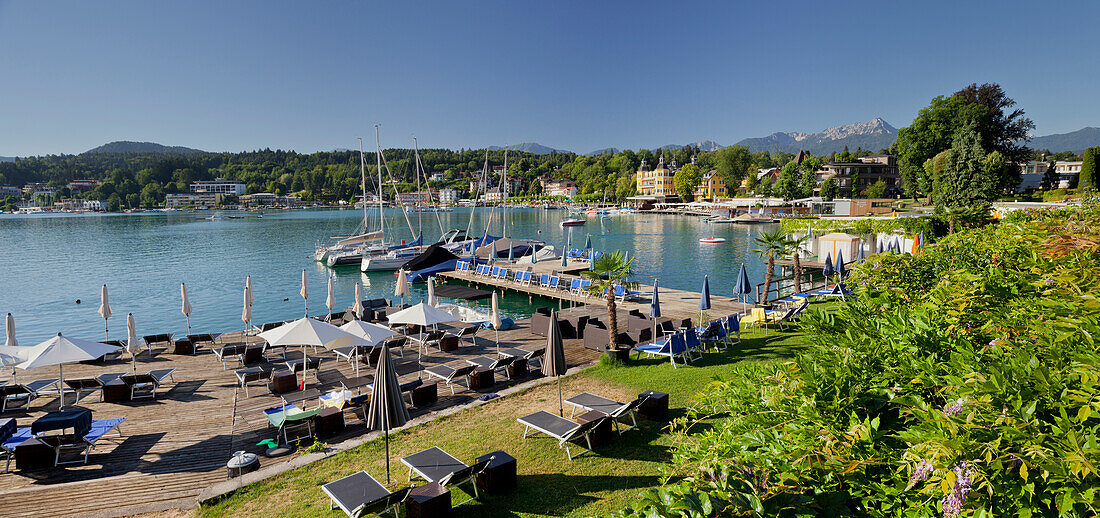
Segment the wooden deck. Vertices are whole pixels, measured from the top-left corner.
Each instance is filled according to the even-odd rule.
[[[232,368],[224,370],[221,362],[205,347],[195,356],[170,355],[161,348],[155,354],[139,354],[138,372],[167,367],[175,367],[174,381],[165,384],[155,400],[120,403],[102,403],[97,392],[83,397],[76,405],[92,410],[94,419],[125,417],[120,438],[104,437],[84,464],[28,472],[16,470],[0,475],[0,517],[113,516],[195,505],[197,495],[209,485],[226,479],[225,464],[236,450],[259,452],[258,441],[275,436],[261,410],[280,404],[280,399],[258,384],[251,384],[249,398],[238,387]],[[404,358],[394,356],[402,383],[422,375],[418,368],[446,363],[454,367],[465,365],[465,359],[495,352],[494,332],[485,330],[476,335],[476,346],[464,341],[460,349],[444,354],[436,350],[418,360],[415,345],[404,348]],[[515,283],[477,279],[476,283],[561,299],[564,315],[606,315],[603,301],[550,293],[535,287],[518,287]],[[330,351],[319,351],[315,354],[323,359],[317,377],[308,376],[308,385],[325,391],[340,387],[339,381],[354,376],[352,364],[338,360]],[[664,317],[698,317],[698,293],[660,289]],[[530,333],[529,319],[521,319],[514,329],[499,332],[500,346],[534,350],[545,346],[545,338]],[[438,403],[426,409],[411,409],[414,418],[475,400],[481,393],[460,388],[455,395],[441,383]],[[9,410],[3,417],[15,417],[19,426],[26,426],[39,417],[59,408],[57,395],[33,400],[29,410]],[[129,361],[120,360],[104,365],[71,365],[64,368],[67,379],[130,370]],[[598,352],[583,348],[581,340],[565,340],[566,358],[570,367],[589,364],[597,359]],[[366,434],[366,425],[350,410],[344,413],[348,428],[342,435],[325,441],[334,444]],[[713,296],[711,316],[743,312],[747,307],[729,298]],[[632,308],[648,311],[651,287],[643,286],[637,299],[620,305],[620,319]],[[21,381],[57,377],[55,367],[17,373]],[[526,381],[503,381],[499,375],[494,391]],[[270,459],[260,456],[263,466],[286,461],[289,457]],[[240,341],[240,333],[224,335],[221,341]],[[560,265],[537,263],[536,269],[560,269]],[[279,350],[268,351],[270,361],[279,360]],[[465,275],[446,274],[453,281],[465,280]],[[74,405],[72,392],[67,394],[67,408]],[[371,371],[364,366],[361,375]]]

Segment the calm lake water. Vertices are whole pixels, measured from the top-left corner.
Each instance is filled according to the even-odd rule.
[[[338,310],[353,304],[354,284],[361,283],[364,297],[392,297],[396,279],[391,271],[361,274],[356,267],[330,269],[310,258],[315,245],[333,234],[354,232],[363,215],[358,210],[269,211],[262,219],[248,213],[237,219],[209,220],[210,212],[113,215],[0,215],[0,314],[13,313],[20,345],[32,345],[59,332],[69,336],[102,340],[104,323],[98,314],[100,286],[106,282],[114,315],[108,321],[112,340],[126,338],[125,315],[134,313],[138,335],[162,332],[186,333],[186,322],[180,308],[180,282],[186,282],[193,310],[191,321],[193,332],[240,330],[244,277],[251,274],[255,292],[254,323],[300,318],[304,308],[299,294],[301,270],[306,269],[309,286],[309,314],[324,314],[327,276],[333,273]],[[769,225],[706,224],[689,217],[638,214],[599,219],[592,215],[587,226],[564,229],[558,226],[564,212],[529,209],[508,210],[509,236],[538,238],[561,248],[572,230],[574,247],[582,247],[588,233],[596,250],[625,250],[635,259],[636,280],[648,284],[659,278],[662,287],[700,291],[704,274],[709,274],[713,296],[731,296],[738,268],[745,261],[752,283],[762,282],[764,265],[752,250],[751,239]],[[461,208],[439,215],[444,229],[466,228],[472,217],[471,233],[483,232],[490,211]],[[502,303],[504,312],[516,317],[527,317],[532,305],[526,295],[508,295]],[[401,211],[387,208],[386,225],[396,239],[412,239]],[[436,214],[422,214],[425,241],[434,241],[440,234]],[[427,294],[423,284],[418,284],[405,302],[417,302]],[[726,237],[726,244],[706,245],[698,243],[699,237]],[[500,215],[497,211],[490,233],[500,235]],[[414,228],[418,215],[409,214]]]

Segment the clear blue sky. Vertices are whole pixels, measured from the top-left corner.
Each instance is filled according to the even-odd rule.
[[[469,148],[533,141],[582,153],[603,147],[638,148],[711,139],[725,145],[776,131],[812,131],[880,116],[901,128],[935,95],[950,93],[971,82],[1000,82],[1037,123],[1040,135],[1100,125],[1100,72],[1095,65],[1100,46],[1100,1],[1053,2],[733,2],[695,3],[607,2],[298,2],[0,1],[0,156],[79,152],[112,140],[141,140],[218,151],[282,148],[307,152],[356,147],[356,136],[370,136],[374,122],[382,123],[384,147],[409,147],[415,134],[423,147]]]

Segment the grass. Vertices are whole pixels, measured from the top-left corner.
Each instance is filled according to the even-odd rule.
[[[630,505],[641,490],[661,484],[661,468],[671,456],[671,438],[662,432],[662,424],[639,419],[640,429],[630,431],[595,451],[570,462],[555,440],[542,436],[522,439],[523,427],[516,418],[538,410],[558,412],[557,384],[549,383],[391,435],[391,490],[406,485],[407,470],[399,458],[436,445],[465,462],[498,449],[506,451],[518,460],[518,489],[504,496],[487,496],[454,509],[456,515],[495,517],[578,516],[610,515]],[[633,361],[625,367],[601,363],[576,375],[561,379],[564,398],[585,391],[627,402],[648,388],[669,393],[671,416],[680,416],[699,390],[715,377],[728,375],[736,362],[774,362],[795,356],[807,343],[799,332],[767,333],[745,333],[743,343],[721,353],[710,352],[691,366],[672,369],[667,361],[649,360]],[[384,444],[380,439],[309,465],[242,488],[216,503],[196,509],[197,516],[266,516],[337,517],[342,513],[329,510],[329,501],[319,486],[363,469],[382,482],[386,479]],[[461,503],[468,496],[460,489],[452,488],[452,501]]]

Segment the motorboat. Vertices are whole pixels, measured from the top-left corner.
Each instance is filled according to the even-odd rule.
[[[709,238],[703,238],[699,239],[699,242],[705,244],[716,244],[725,243],[727,239],[715,237]]]
[[[360,269],[362,272],[375,271],[391,271],[399,269],[402,265],[421,254],[423,250],[420,247],[392,250],[386,253],[369,255],[365,253],[362,257]]]
[[[577,218],[573,217],[567,217],[561,221],[560,226],[562,227],[566,227],[583,226],[587,223],[586,219]]]

